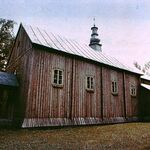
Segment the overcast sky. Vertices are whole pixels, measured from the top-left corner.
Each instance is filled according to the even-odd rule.
[[[90,29],[93,24],[93,17],[97,18],[96,19],[96,25],[99,29],[98,33],[101,40],[103,53],[104,52],[117,58],[118,58],[127,64],[132,65],[133,61],[137,61],[140,63],[144,63],[150,61],[150,0],[0,0],[0,12],[1,18],[11,19],[15,20],[18,24],[22,22],[28,25],[32,25],[47,29],[52,32],[57,33],[66,37],[71,38],[85,42],[87,44],[89,44],[90,37],[91,31]]]

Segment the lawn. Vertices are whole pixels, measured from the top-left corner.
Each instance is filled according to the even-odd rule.
[[[101,150],[99,149],[116,150],[137,150],[142,149],[149,150],[150,148],[150,123],[128,123],[124,124],[107,125],[91,126],[69,127],[62,128],[30,129],[20,129],[16,130],[12,129],[0,129],[0,149],[11,150],[29,150],[33,149],[38,150],[47,150],[45,149],[60,150],[64,149],[69,150],[91,150],[96,149]]]

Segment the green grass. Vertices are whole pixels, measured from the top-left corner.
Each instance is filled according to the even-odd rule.
[[[69,150],[79,150],[77,149],[84,150],[102,149],[115,150],[138,150],[142,149],[149,150],[150,148],[150,123],[127,123],[125,124],[105,125],[93,126],[71,127],[59,128],[55,129],[53,128],[43,129],[45,128],[39,129],[20,129],[16,130],[10,129],[0,129],[0,149],[25,150],[29,150],[33,149],[37,150],[39,149],[43,150],[47,149],[58,150],[64,149]]]

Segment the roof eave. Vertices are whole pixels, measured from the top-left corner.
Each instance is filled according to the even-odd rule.
[[[77,55],[72,54],[62,51],[61,51],[57,49],[52,48],[44,46],[45,45],[41,45],[37,43],[32,42],[33,48],[39,48],[44,49],[48,51],[51,50],[51,52],[55,53],[58,52],[58,53],[67,55],[72,57],[76,56],[75,57],[86,60],[93,62],[97,64],[100,64],[106,67],[110,67],[115,69],[122,70],[126,72],[127,72],[139,75],[140,77],[142,74],[137,72],[131,71],[121,68],[117,67],[107,64],[100,62],[90,59]]]

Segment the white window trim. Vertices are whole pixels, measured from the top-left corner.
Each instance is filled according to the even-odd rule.
[[[58,87],[62,88],[63,87],[64,79],[64,71],[61,69],[57,68],[53,68],[52,75],[52,83],[53,87]],[[62,83],[60,85],[58,82],[59,82],[59,73],[57,74],[57,83],[55,83],[54,82],[54,73],[56,69],[58,72],[61,71],[62,73]]]
[[[137,88],[135,84],[134,83],[130,83],[130,95],[134,97],[136,97],[137,93]],[[134,93],[133,91],[134,89]]]
[[[89,75],[89,77],[87,74],[85,82],[86,88],[86,90],[90,92],[94,92],[94,76]],[[88,83],[87,85],[88,76],[90,79],[90,88],[88,88]],[[91,77],[93,80],[93,88],[91,88]]]
[[[118,82],[117,79],[113,79],[111,80],[111,92],[113,95],[118,95]],[[116,87],[114,86],[114,88],[115,90],[113,91],[113,86],[114,84],[116,84]],[[113,84],[113,83],[115,83]],[[113,85],[112,85],[113,84]]]

